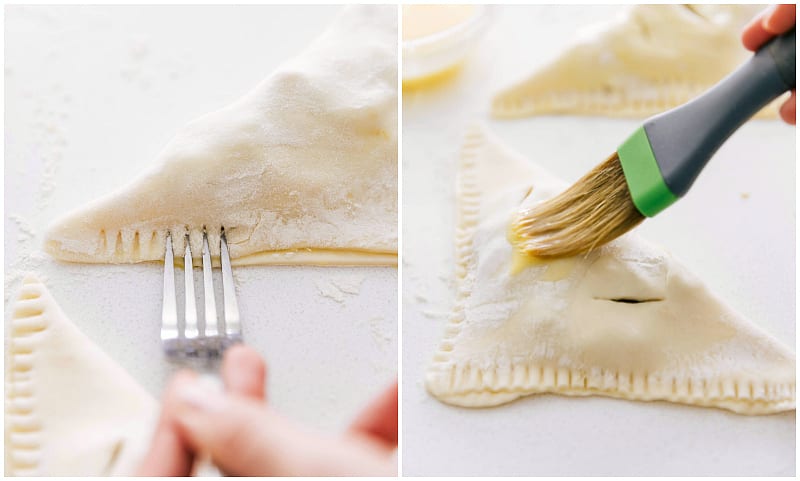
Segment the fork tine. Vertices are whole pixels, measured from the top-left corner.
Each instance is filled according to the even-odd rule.
[[[199,334],[195,295],[194,289],[193,264],[190,242],[190,238],[187,232],[185,239],[184,269],[185,291],[185,312],[184,335],[185,339],[193,340],[198,338]]]
[[[205,317],[205,337],[215,337],[219,335],[218,320],[216,309],[215,297],[213,284],[212,267],[207,235],[204,230],[203,237],[203,250],[202,261],[204,285]]]
[[[178,325],[176,299],[174,269],[174,261],[171,234],[167,233],[166,251],[164,261],[164,273],[162,314],[161,337],[162,341],[168,341],[177,339],[179,335],[178,330]]]
[[[238,306],[233,278],[229,253],[225,232],[223,231],[220,237],[220,257],[222,273],[223,292],[225,331],[226,337],[232,340],[241,340],[241,327]]]

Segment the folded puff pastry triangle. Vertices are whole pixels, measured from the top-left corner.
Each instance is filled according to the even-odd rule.
[[[743,25],[757,14],[759,7],[752,5],[636,5],[628,7],[616,19],[589,28],[565,51],[527,78],[501,91],[493,98],[493,116],[507,118],[546,114],[579,114],[630,117],[644,117],[660,113],[687,102],[712,86],[731,72],[753,54],[744,49],[739,38]],[[777,108],[768,105],[758,116],[773,118],[777,117]]]
[[[128,263],[163,259],[167,232],[171,232],[176,251],[181,252],[187,231],[193,252],[201,253],[203,229],[209,233],[212,255],[219,255],[219,233],[224,227],[234,264],[362,264],[397,265],[397,11],[393,6],[348,6],[325,32],[296,58],[289,60],[238,101],[185,125],[160,153],[151,168],[123,188],[90,203],[55,222],[46,235],[45,248],[55,259],[92,263]]]
[[[117,364],[95,345],[69,321],[43,284],[29,275],[24,281],[18,298],[12,306],[12,315],[8,328],[6,352],[6,385],[5,450],[6,474],[21,476],[41,475],[64,476],[133,475],[145,452],[158,411],[158,403]]]
[[[666,252],[630,233],[584,257],[536,262],[517,253],[506,237],[511,215],[521,203],[537,203],[562,191],[564,184],[500,145],[479,128],[468,134],[463,151],[459,182],[456,252],[457,298],[442,341],[425,376],[428,391],[445,403],[477,407],[498,405],[526,395],[545,392],[572,395],[600,395],[637,400],[665,400],[679,403],[724,408],[742,414],[764,414],[795,409],[795,355],[727,306]]]

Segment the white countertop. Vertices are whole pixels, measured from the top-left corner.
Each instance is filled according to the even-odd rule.
[[[162,356],[158,332],[160,322],[162,267],[156,264],[115,266],[66,264],[53,261],[40,251],[43,230],[56,216],[114,189],[142,170],[182,125],[200,115],[223,106],[249,90],[281,62],[302,50],[329,22],[339,7],[226,6],[6,7],[5,94],[5,285],[6,317],[25,270],[40,275],[68,316],[154,395],[159,395],[170,371]],[[327,430],[342,429],[368,400],[392,382],[397,372],[397,268],[245,267],[234,269],[245,340],[265,356],[269,364],[269,399],[277,408],[292,417]]]
[[[442,335],[446,317],[453,301],[453,258],[454,184],[456,159],[467,124],[481,120],[507,144],[571,182],[607,156],[642,121],[564,116],[502,121],[488,120],[489,94],[555,55],[568,41],[572,30],[613,14],[618,7],[498,7],[489,33],[457,76],[433,88],[403,93],[403,474],[414,475],[793,475],[795,471],[795,413],[758,417],[741,416],[726,411],[659,402],[643,403],[599,397],[577,398],[549,395],[531,396],[497,408],[463,409],[442,404],[424,391],[423,374]],[[683,200],[639,229],[643,236],[662,244],[736,309],[787,345],[795,346],[795,129],[774,121],[749,122],[724,145]]]

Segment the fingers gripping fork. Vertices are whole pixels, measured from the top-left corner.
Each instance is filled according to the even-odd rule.
[[[240,322],[227,240],[223,229],[220,238],[220,260],[222,271],[223,315],[221,319],[217,316],[211,258],[207,233],[203,233],[202,265],[204,310],[204,325],[201,331],[198,320],[194,286],[192,254],[188,233],[185,237],[184,266],[185,303],[183,329],[178,322],[177,301],[175,285],[174,260],[172,234],[168,232],[164,264],[164,293],[162,311],[161,341],[167,357],[173,360],[192,359],[215,361],[219,359],[227,347],[242,340]]]

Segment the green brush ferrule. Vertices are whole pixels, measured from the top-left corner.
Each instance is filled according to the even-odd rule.
[[[676,201],[678,197],[670,190],[665,182],[644,128],[640,127],[618,148],[617,152],[626,180],[630,194],[634,204],[641,214],[647,217],[653,217]]]

